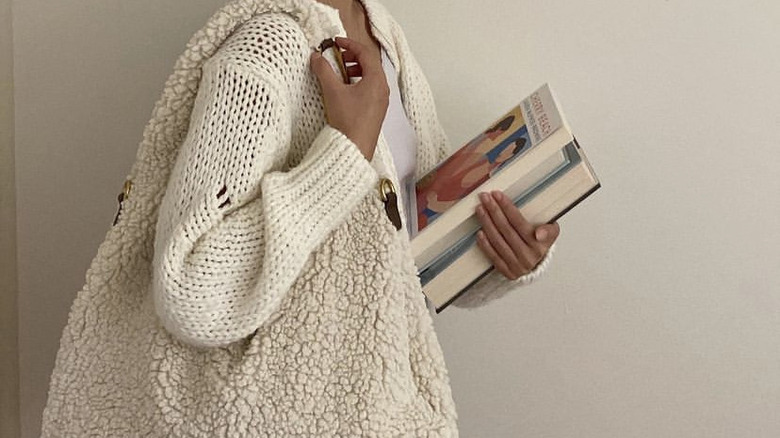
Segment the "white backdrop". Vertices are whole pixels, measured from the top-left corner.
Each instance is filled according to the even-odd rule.
[[[780,6],[777,2],[738,0],[545,2],[524,0],[448,1],[384,0],[401,24],[434,90],[440,117],[455,146],[465,141],[545,81],[551,83],[576,134],[603,183],[602,189],[563,219],[558,254],[542,281],[475,312],[450,308],[434,319],[450,371],[463,437],[780,437],[780,310],[780,224],[780,152],[774,131],[780,124]],[[68,309],[116,210],[116,197],[132,162],[146,121],[176,58],[191,35],[222,2],[213,0],[63,1],[26,0],[14,3],[17,203],[19,227],[20,347],[23,437],[37,437],[49,376]]]
[[[454,144],[460,144],[543,82],[550,82],[603,183],[603,188],[561,221],[562,233],[556,259],[543,281],[476,313],[446,312],[436,322],[451,374],[464,437],[780,437],[780,281],[777,275],[780,265],[780,142],[774,132],[780,125],[780,5],[769,1],[508,1],[460,2],[428,0],[407,8],[408,0],[387,0],[387,4],[402,24],[434,90],[442,120]]]

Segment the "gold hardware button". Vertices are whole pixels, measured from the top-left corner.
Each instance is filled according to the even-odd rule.
[[[128,179],[124,182],[123,191],[123,192],[126,198],[128,196],[131,189],[133,185],[132,181]]]
[[[391,192],[395,193],[395,188],[393,183],[391,179],[382,177],[379,182],[379,188],[381,196],[382,201],[385,202],[387,201],[387,192]]]
[[[133,185],[131,180],[127,179],[124,183],[122,192],[120,192],[117,199],[119,204],[118,209],[113,222],[112,226],[117,224],[122,207],[123,203],[128,197]]]
[[[382,178],[379,183],[379,189],[382,200],[385,206],[385,210],[388,217],[396,229],[397,230],[401,229],[402,224],[398,207],[397,194],[396,196],[395,188],[392,182],[389,178]]]

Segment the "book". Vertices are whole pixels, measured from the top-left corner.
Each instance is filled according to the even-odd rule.
[[[553,223],[602,186],[583,150],[572,133],[548,84],[544,84],[492,124],[489,128],[455,151],[433,169],[415,182],[415,194],[412,198],[411,247],[424,293],[439,313],[494,269],[493,264],[476,243],[476,234],[482,226],[474,211],[481,203],[477,194],[484,191],[501,190],[509,197],[531,224]]]

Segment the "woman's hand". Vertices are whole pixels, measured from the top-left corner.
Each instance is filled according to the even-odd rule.
[[[321,85],[326,114],[330,125],[338,130],[355,143],[368,160],[372,159],[389,103],[390,92],[381,62],[381,58],[363,44],[348,38],[336,37],[336,50],[345,49],[342,55],[345,62],[358,63],[346,68],[350,77],[357,76],[363,77],[355,84],[344,84],[340,76],[317,51],[311,54],[311,66]]]
[[[526,221],[519,210],[503,192],[499,191],[479,193],[482,204],[477,207],[477,217],[483,227],[477,234],[477,244],[493,263],[495,268],[510,280],[515,280],[533,270],[544,257],[560,233],[560,229],[557,223],[540,225],[536,227]]]

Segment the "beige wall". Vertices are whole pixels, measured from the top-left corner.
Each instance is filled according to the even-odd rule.
[[[13,62],[12,0],[0,0],[0,437],[15,437],[20,435],[18,347],[16,233],[16,211],[14,159]]]
[[[558,254],[544,281],[477,313],[450,312],[435,321],[449,366],[464,437],[780,437],[780,256],[780,149],[776,129],[780,124],[780,3],[766,0],[601,1],[427,1],[385,0],[401,22],[433,87],[445,128],[453,140],[463,142],[539,84],[549,82],[560,99],[568,119],[603,182],[603,189],[563,220]]]
[[[773,275],[780,263],[778,148],[776,135],[780,69],[780,5],[758,0],[747,9],[741,1],[629,2],[614,0],[583,2],[495,0],[490,2],[385,0],[402,24],[434,90],[442,120],[455,144],[464,141],[543,82],[550,81],[605,187],[563,220],[558,256],[543,281],[479,311],[448,310],[435,320],[449,366],[464,437],[719,437],[780,435],[780,384],[778,334],[780,330],[780,280]],[[223,1],[63,1],[25,0],[14,5],[16,152],[22,437],[37,437],[49,378],[70,305],[85,279],[85,273],[116,212],[116,196],[134,159],[146,121],[176,58],[191,35]]]

